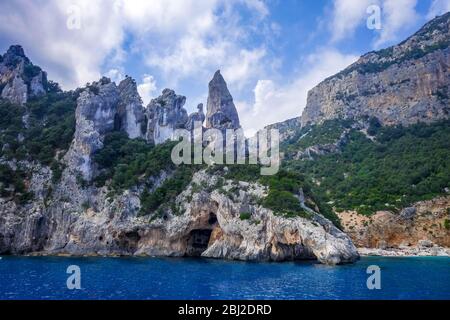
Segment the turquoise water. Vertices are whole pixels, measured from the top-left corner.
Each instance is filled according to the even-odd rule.
[[[11,257],[3,257],[0,261],[0,299],[204,299],[446,299],[450,299],[450,258],[389,258],[375,257],[363,258],[358,263],[351,265],[332,267],[310,262],[274,263],[250,263],[200,259],[110,258]],[[378,265],[381,269],[381,290],[369,290],[366,285],[367,275],[366,270],[369,265]],[[68,290],[65,281],[70,276],[66,271],[69,265],[79,265],[81,272],[81,290]]]

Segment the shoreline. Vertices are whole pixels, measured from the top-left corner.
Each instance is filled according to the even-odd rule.
[[[450,257],[450,248],[437,247],[425,248],[414,247],[402,248],[387,248],[385,249],[360,247],[356,249],[361,257]],[[37,252],[23,255],[0,255],[0,260],[4,257],[8,256],[19,257],[51,257],[74,258],[185,258],[183,257],[137,255],[91,254],[81,255],[77,255],[54,253]],[[212,259],[217,260],[232,261],[234,260],[220,259]],[[256,262],[271,262],[269,261],[253,261]],[[281,261],[278,263],[288,262],[292,262],[290,261]],[[246,261],[235,260],[234,261],[244,262]],[[305,259],[304,261],[314,261]],[[204,259],[201,256],[197,258]],[[297,261],[303,261],[302,259]]]
[[[450,248],[445,248],[436,246],[434,247],[425,248],[419,247],[391,248],[382,249],[374,248],[357,248],[359,254],[362,257],[378,256],[383,257],[450,257]]]

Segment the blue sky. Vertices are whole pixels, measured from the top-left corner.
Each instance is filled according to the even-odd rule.
[[[3,53],[10,44],[22,44],[29,58],[48,72],[49,78],[57,81],[67,90],[96,80],[102,75],[107,75],[117,82],[127,74],[136,79],[142,97],[146,103],[168,86],[188,98],[186,108],[192,112],[199,102],[206,103],[207,85],[214,72],[221,69],[236,103],[243,127],[250,133],[268,124],[299,116],[306,103],[307,92],[325,78],[339,71],[367,52],[395,44],[413,33],[432,17],[450,11],[450,0],[56,0],[2,0],[0,4],[0,49]],[[380,29],[375,30],[367,28],[367,19],[372,16],[366,10],[374,4],[380,9]]]

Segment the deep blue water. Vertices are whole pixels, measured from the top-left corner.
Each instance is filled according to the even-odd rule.
[[[450,258],[387,258],[375,257],[363,258],[357,264],[333,267],[310,262],[284,263],[250,263],[200,259],[110,258],[13,257],[3,257],[0,261],[0,299],[204,299],[446,299],[450,299]],[[381,290],[369,290],[366,285],[367,276],[366,270],[369,265],[378,265],[381,269]],[[81,270],[81,290],[68,290],[65,281],[70,276],[66,271],[69,265],[78,265]]]

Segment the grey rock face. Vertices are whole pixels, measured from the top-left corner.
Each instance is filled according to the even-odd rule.
[[[198,111],[193,113],[189,115],[188,120],[185,126],[186,129],[191,131],[194,130],[196,123],[201,123],[202,125],[205,120],[205,115],[203,109],[203,104],[199,104],[197,107],[197,109]]]
[[[299,117],[295,117],[297,118],[290,119],[282,122],[269,125],[264,128],[265,130],[269,130],[274,129],[279,131],[280,136],[280,140],[281,142],[289,139],[292,138],[301,127],[301,118]]]
[[[147,108],[147,116],[148,120],[147,131],[147,141],[156,144],[160,144],[172,139],[174,130],[185,127],[185,125],[188,120],[188,116],[187,112],[183,107],[186,101],[186,97],[178,95],[176,95],[174,91],[169,89],[165,89],[161,96],[151,101]]]
[[[146,121],[145,112],[142,104],[142,100],[138,94],[137,87],[135,80],[130,77],[128,77],[119,84],[118,88],[120,96],[120,100],[118,108],[118,118],[115,120],[120,122],[115,124],[122,130],[127,133],[130,139],[141,138],[145,138],[145,131]]]
[[[353,262],[358,258],[358,254],[350,239],[319,214],[312,220],[301,218],[293,218],[289,219],[276,216],[269,210],[250,204],[245,200],[252,196],[261,196],[265,191],[262,186],[255,184],[247,184],[247,191],[242,190],[236,199],[232,199],[218,192],[194,191],[194,184],[203,183],[212,187],[217,181],[217,177],[200,172],[195,175],[192,184],[181,194],[177,197],[176,204],[183,213],[175,215],[169,212],[162,218],[149,222],[148,217],[139,218],[137,214],[140,208],[140,202],[138,194],[128,191],[117,197],[111,202],[107,200],[108,189],[94,187],[81,190],[70,170],[66,170],[60,183],[55,187],[52,199],[45,204],[43,196],[25,208],[18,207],[11,201],[0,200],[0,253],[23,254],[27,253],[48,254],[93,255],[195,256],[239,260],[257,260],[278,261],[304,259],[316,259],[325,264],[337,264]],[[46,173],[49,169],[41,168],[34,168],[43,179],[34,179],[36,186],[49,183],[51,178]],[[243,209],[253,214],[250,220],[244,221],[239,218]],[[83,204],[88,203],[88,209]]]
[[[227,85],[219,70],[217,71],[209,84],[209,92],[207,105],[206,126],[208,128],[215,128],[220,130],[229,129],[236,129],[241,128],[238,114],[231,95],[227,87]]]
[[[417,212],[417,209],[414,207],[404,208],[400,213],[400,217],[404,218],[405,219],[413,219],[415,216]]]
[[[356,118],[364,116],[378,117],[382,124],[389,125],[402,124],[406,125],[418,122],[427,122],[447,118],[449,114],[450,74],[450,12],[433,20],[427,24],[418,32],[407,40],[396,46],[376,52],[372,52],[365,55],[352,65],[338,74],[327,79],[309,92],[307,105],[302,115],[302,125],[309,123],[321,123],[326,120],[340,118]]]
[[[94,172],[94,165],[91,158],[94,152],[103,147],[103,138],[105,134],[114,130],[114,126],[119,100],[119,92],[116,85],[106,78],[102,78],[99,82],[94,83],[80,94],[77,102],[76,117],[76,127],[75,136],[71,146],[66,156],[66,160],[70,168],[80,172],[84,179],[88,181],[92,179]]]
[[[17,104],[23,104],[27,102],[29,98],[45,94],[47,83],[47,77],[46,73],[36,66],[34,66],[26,56],[21,46],[11,46],[0,60],[0,89],[1,97]]]
[[[27,86],[21,77],[15,74],[6,84],[1,94],[1,98],[8,100],[13,103],[20,104],[25,104],[28,99],[28,91]]]

